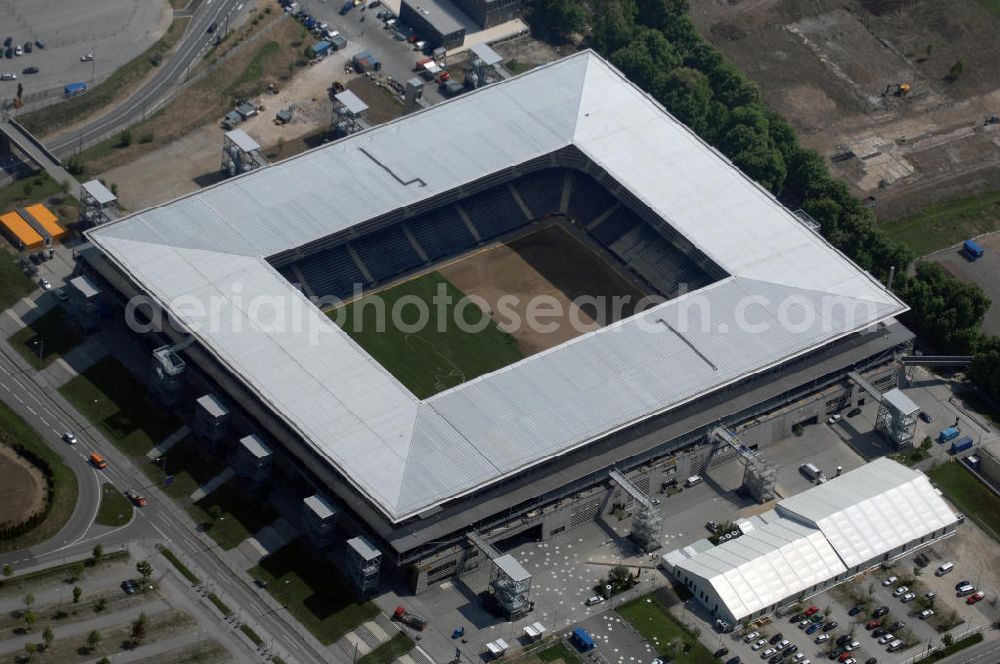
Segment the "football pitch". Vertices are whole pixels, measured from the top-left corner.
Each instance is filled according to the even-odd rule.
[[[459,306],[464,294],[437,272],[431,272],[383,291],[362,298],[327,314],[337,323],[368,353],[418,397],[422,399],[513,363],[524,357],[515,340],[501,329],[470,301]],[[449,298],[450,305],[440,307],[432,301],[440,284]],[[427,313],[426,321],[419,321],[417,301],[422,302]],[[374,306],[373,298],[382,299],[381,308]],[[465,325],[458,325],[459,316]],[[392,316],[394,308],[398,315]]]

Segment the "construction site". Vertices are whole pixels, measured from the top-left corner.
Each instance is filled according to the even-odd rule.
[[[1000,174],[1000,123],[1000,72],[995,65],[1000,55],[1000,18],[986,2],[943,3],[932,0],[861,0],[802,3],[747,0],[727,3],[706,2],[692,3],[692,16],[700,32],[761,88],[765,101],[795,126],[804,144],[821,152],[836,175],[848,182],[858,197],[869,201],[881,221],[900,218],[941,200],[994,190]]]

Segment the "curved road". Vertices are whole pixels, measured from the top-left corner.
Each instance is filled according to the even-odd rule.
[[[213,23],[221,24],[243,7],[246,0],[204,0],[194,12],[181,43],[166,63],[161,65],[152,79],[110,111],[83,127],[68,133],[46,144],[49,149],[63,159],[78,150],[81,144],[85,147],[126,126],[133,124],[145,115],[153,113],[167,98],[170,92],[184,80],[189,67],[205,52],[214,36],[207,33]]]

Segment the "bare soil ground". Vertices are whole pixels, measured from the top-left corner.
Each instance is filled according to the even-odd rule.
[[[27,461],[21,458],[10,448],[0,445],[0,523],[9,522],[20,522],[42,509],[45,497],[45,481],[40,471]]]
[[[985,250],[984,257],[972,263],[960,253],[960,246],[953,247],[931,254],[927,258],[940,264],[951,274],[960,280],[978,285],[991,300],[991,305],[984,318],[982,329],[985,334],[1000,335],[1000,232],[980,237],[976,240]]]
[[[1000,125],[984,126],[985,118],[1000,111],[1000,69],[995,64],[1000,58],[1000,18],[977,0],[948,4],[935,0],[694,0],[691,13],[700,31],[760,86],[768,103],[795,124],[804,143],[829,157],[852,150],[857,157],[832,165],[834,172],[849,182],[860,196],[875,196],[878,216],[887,220],[909,214],[934,201],[996,188],[1000,157]],[[912,92],[904,98],[884,94],[887,86],[909,82]],[[956,81],[945,80],[950,69],[961,58],[965,70]]]
[[[345,87],[354,93],[366,103],[369,107],[365,114],[367,121],[372,125],[388,122],[402,116],[403,112],[403,106],[393,95],[389,90],[376,84],[365,77],[354,76],[351,80],[347,82]]]
[[[492,246],[438,268],[438,272],[465,294],[482,298],[495,321],[515,339],[521,351],[527,356],[547,349],[633,313],[634,305],[644,294],[600,257],[578,241],[557,223],[508,242]],[[540,330],[524,324],[533,305],[540,307],[543,297],[546,302],[544,311],[559,311],[558,315],[535,316],[539,322],[549,324]],[[617,296],[630,296],[630,305],[616,316],[610,299]],[[596,298],[603,306],[599,309],[591,298]],[[506,315],[500,299],[508,303]],[[513,320],[521,321],[520,325],[508,325]]]

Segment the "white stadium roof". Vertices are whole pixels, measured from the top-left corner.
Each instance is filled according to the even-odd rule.
[[[734,616],[741,617],[749,615],[809,589],[847,571],[834,550],[819,531],[786,519],[779,519],[756,528],[749,533],[699,554],[688,560],[676,562],[676,566],[702,578],[714,588],[720,599]]]
[[[584,52],[87,232],[94,245],[178,320],[235,375],[390,520],[398,522],[752,374],[763,371],[907,310],[905,305],[818,236],[597,55]],[[267,258],[571,145],[580,150],[730,275],[705,288],[420,401],[269,265]],[[711,312],[711,325],[687,328],[688,303]],[[265,299],[287,306],[267,309],[268,321],[253,320],[255,303]],[[747,331],[745,322],[768,325],[767,332]]]
[[[925,475],[886,458],[880,458],[830,481],[780,502],[777,509],[779,513],[812,524],[822,531],[848,568],[867,562],[908,542],[956,523],[956,516],[934,489]]]

